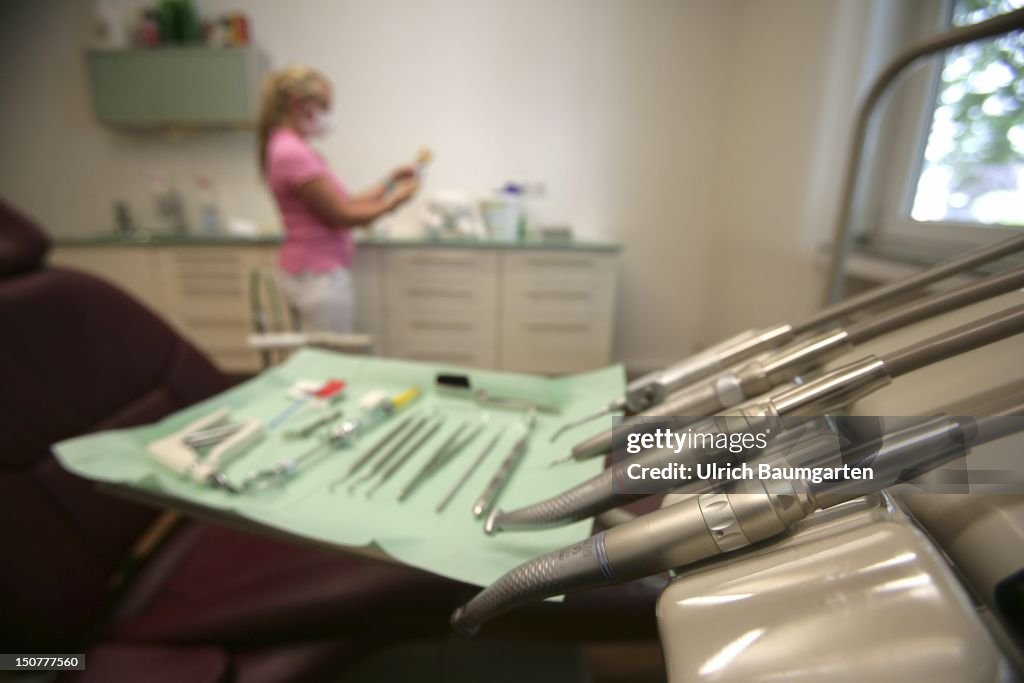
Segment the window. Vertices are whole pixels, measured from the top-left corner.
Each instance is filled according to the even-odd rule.
[[[993,39],[959,47],[948,52],[939,72],[931,123],[909,209],[911,218],[918,222],[933,222],[1024,226],[1024,34],[1016,32]],[[1024,0],[954,0],[951,25],[970,25],[1024,5]]]
[[[910,68],[890,87],[877,112],[877,135],[866,149],[866,162],[854,219],[861,250],[884,257],[925,262],[938,261],[973,247],[1004,238],[1024,226],[1024,35],[1018,32],[953,49]],[[895,27],[889,43],[874,46],[881,65],[892,56],[952,25],[978,22],[1024,4],[1024,0],[921,0],[917,2],[877,3],[879,15]]]

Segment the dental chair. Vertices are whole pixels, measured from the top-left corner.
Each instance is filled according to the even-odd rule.
[[[226,380],[205,358],[132,297],[93,277],[44,265],[49,240],[30,221],[0,202],[0,425],[5,438],[0,453],[0,506],[7,549],[0,569],[0,643],[4,652],[86,652],[88,670],[70,680],[138,680],[213,681],[316,680],[389,639],[446,632],[446,617],[460,585],[413,569],[290,544],[211,524],[183,521],[144,558],[133,551],[161,513],[98,491],[93,484],[64,471],[49,450],[52,443],[84,433],[151,422],[227,388]]]
[[[6,439],[0,451],[0,507],[8,552],[0,567],[0,642],[4,652],[85,652],[89,669],[60,680],[238,681],[243,682],[320,680],[370,651],[401,639],[448,636],[448,613],[477,589],[409,568],[300,546],[213,524],[184,520],[157,543],[150,532],[161,512],[106,493],[61,468],[49,449],[54,442],[85,433],[148,423],[228,388],[225,379],[210,362],[131,296],[89,275],[44,265],[50,241],[33,223],[0,200],[0,426]],[[655,639],[654,605],[660,587],[638,582],[523,611],[492,636],[580,641]]]

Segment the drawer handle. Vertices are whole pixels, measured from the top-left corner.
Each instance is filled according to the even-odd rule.
[[[409,260],[412,265],[441,266],[475,266],[478,260],[471,258],[465,258],[451,257],[447,258],[429,257],[420,256]]]
[[[576,333],[589,331],[589,326],[585,323],[533,323],[526,325],[526,329],[532,332],[555,333],[573,332]]]
[[[469,331],[475,328],[474,323],[464,322],[428,321],[413,321],[410,326],[415,329],[426,330],[461,331]]]
[[[578,301],[590,299],[590,293],[586,291],[545,290],[533,290],[526,293],[529,299],[550,299],[571,300]]]
[[[227,287],[221,288],[213,287],[191,286],[185,284],[179,288],[179,292],[186,296],[211,297],[227,297],[236,298],[242,296],[242,292],[236,287]]]
[[[229,260],[238,262],[240,258],[237,252],[232,249],[227,249],[220,251],[212,250],[208,247],[199,249],[173,252],[171,255],[173,259],[180,261],[207,261],[218,260],[222,261]]]
[[[221,328],[241,330],[240,334],[245,334],[249,332],[249,324],[244,319],[235,319],[213,318],[198,316],[186,316],[184,319],[185,324],[191,326],[200,327],[208,329],[213,328]]]
[[[239,278],[238,274],[229,272],[217,271],[197,271],[187,273],[179,272],[178,281],[221,281],[236,282]]]
[[[532,266],[547,268],[553,267],[580,268],[590,268],[594,266],[594,262],[586,259],[570,258],[541,258],[536,257],[527,259],[527,263]]]
[[[441,361],[457,363],[465,363],[469,364],[474,362],[475,358],[474,354],[467,352],[427,351],[410,351],[404,356],[411,359],[430,361]]]
[[[430,288],[419,288],[415,289],[409,289],[405,291],[410,297],[419,298],[424,298],[431,297],[453,299],[467,299],[472,298],[473,294],[472,290],[461,290]]]

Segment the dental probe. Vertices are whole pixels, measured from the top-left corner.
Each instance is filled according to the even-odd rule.
[[[605,454],[624,444],[616,443],[632,428],[642,428],[646,418],[677,416],[676,427],[682,427],[702,417],[714,414],[769,391],[810,371],[816,369],[859,344],[911,324],[1024,287],[1024,266],[990,276],[964,287],[936,294],[884,312],[871,318],[831,330],[762,355],[671,394],[660,404],[649,409],[640,416],[625,419],[613,429],[597,434],[574,447],[570,455],[552,464],[574,460],[583,460]],[[648,421],[654,426],[666,426],[663,421]]]
[[[390,430],[380,439],[376,443],[369,447],[363,455],[348,467],[344,473],[329,484],[329,491],[332,491],[345,480],[359,471],[375,457],[400,434],[414,422],[414,415],[409,415]]]
[[[409,446],[406,452],[399,458],[388,468],[384,470],[376,484],[367,491],[366,496],[369,497],[377,490],[386,484],[402,466],[412,458],[426,442],[430,440],[441,427],[444,423],[444,418],[440,417],[431,426],[416,442]]]
[[[461,440],[455,440],[469,424],[463,424],[442,446],[438,448],[430,459],[407,484],[400,489],[396,499],[402,503],[425,482],[454,458],[457,454],[477,437],[483,429],[483,424],[479,425]]]
[[[824,480],[818,484],[801,480],[747,479],[723,491],[694,495],[594,535],[581,542],[528,561],[509,571],[452,614],[451,625],[463,635],[474,635],[483,623],[519,606],[548,597],[631,580],[680,568],[778,536],[818,509],[826,509],[901,481],[907,472],[918,475],[967,454],[967,444],[978,445],[1016,432],[1021,420],[1008,420],[1003,416],[973,418],[939,417],[868,444],[851,461],[874,468],[876,478],[852,491],[845,480]],[[1016,405],[1013,415],[1024,415],[1024,406]]]
[[[783,416],[821,416],[844,407],[889,384],[895,378],[924,366],[1024,332],[1024,305],[1018,305],[878,357],[872,355],[840,367],[804,384],[787,387],[765,397],[693,424],[689,429],[694,432],[712,435],[763,432],[779,433]],[[639,453],[611,466],[598,475],[552,498],[510,512],[494,511],[485,524],[485,532],[546,528],[576,522],[640,497],[669,490],[677,485],[673,480],[638,481],[628,477],[627,469],[634,464],[654,468],[679,463],[692,467],[719,457],[726,451],[722,448],[690,448],[680,449],[652,449]]]
[[[504,433],[504,429],[502,427],[484,447],[470,466],[439,503],[435,510],[436,514],[443,512],[466,483],[492,451]]]
[[[661,402],[671,393],[737,363],[789,342],[798,336],[848,316],[853,313],[983,264],[1024,249],[1024,234],[971,251],[915,274],[873,289],[830,306],[794,325],[784,324],[742,333],[660,371],[647,374],[629,383],[624,394],[601,409],[563,425],[551,435],[552,443],[567,430],[604,415],[619,412],[640,413]]]

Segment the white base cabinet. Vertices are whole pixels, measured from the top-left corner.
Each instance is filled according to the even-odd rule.
[[[447,364],[546,374],[564,374],[602,367],[611,361],[618,256],[615,251],[563,248],[465,247],[361,244],[354,274],[357,295],[357,328],[372,335],[379,355]],[[227,372],[244,373],[260,370],[260,357],[246,347],[245,338],[253,330],[248,278],[253,268],[273,269],[277,256],[275,245],[68,245],[59,245],[52,258],[53,263],[90,272],[116,283],[159,312]]]

